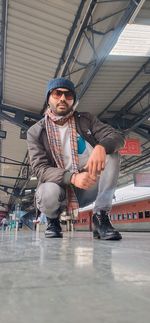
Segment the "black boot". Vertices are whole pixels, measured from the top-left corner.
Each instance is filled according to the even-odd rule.
[[[47,218],[48,222],[48,223],[45,233],[45,237],[48,238],[61,238],[63,237],[62,230],[60,224],[59,218],[53,218],[55,219]]]
[[[93,221],[94,225],[93,236],[95,239],[108,240],[118,240],[122,239],[122,237],[120,233],[113,227],[109,219],[108,213],[107,212],[102,210],[98,213],[93,214]]]

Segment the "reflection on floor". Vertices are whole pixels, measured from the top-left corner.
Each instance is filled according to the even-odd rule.
[[[118,242],[106,242],[92,239],[92,234],[83,232],[69,233],[65,233],[63,239],[45,239],[43,233],[17,232],[0,232],[0,323],[8,323],[96,323],[149,323],[150,299],[150,233],[123,233],[123,240]]]

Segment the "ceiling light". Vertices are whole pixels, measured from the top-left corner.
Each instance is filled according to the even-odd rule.
[[[32,180],[37,180],[37,177],[33,176],[29,179]]]
[[[31,193],[31,189],[25,189],[25,193]]]

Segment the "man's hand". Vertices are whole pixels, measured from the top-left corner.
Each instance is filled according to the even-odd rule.
[[[84,189],[86,190],[90,188],[96,184],[96,177],[92,176],[90,176],[88,172],[84,171],[86,172],[78,173],[74,173],[71,178],[71,183],[75,186],[79,188]]]
[[[101,171],[104,170],[106,161],[106,152],[104,147],[100,145],[96,145],[93,150],[87,162],[87,163],[84,168],[87,172],[88,170],[89,175],[93,177],[98,177],[96,176],[100,175]]]

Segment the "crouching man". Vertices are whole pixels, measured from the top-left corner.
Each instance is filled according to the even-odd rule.
[[[27,137],[29,155],[32,168],[39,181],[36,193],[36,205],[40,212],[47,216],[48,224],[44,235],[49,238],[60,238],[63,236],[59,219],[63,206],[67,203],[68,213],[77,208],[86,206],[95,201],[93,213],[93,237],[104,240],[119,240],[122,238],[120,233],[111,225],[108,214],[111,208],[114,191],[116,187],[119,171],[119,160],[118,149],[124,144],[124,138],[122,134],[110,126],[101,122],[99,119],[87,112],[77,112],[74,107],[76,102],[76,93],[74,84],[70,80],[63,78],[56,78],[49,81],[46,94],[46,102],[47,106],[44,118],[39,121],[28,130]]]

